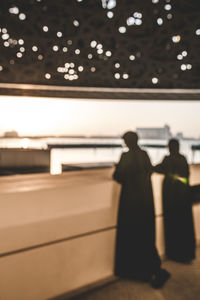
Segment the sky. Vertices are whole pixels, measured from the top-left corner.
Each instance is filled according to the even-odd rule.
[[[200,137],[200,102],[190,101],[152,101],[136,100],[132,101],[128,100],[96,100],[64,99],[42,98],[26,97],[0,96],[0,136],[6,131],[16,130],[21,136],[26,135],[83,135],[87,136],[96,135],[121,135],[128,130],[134,130],[138,127],[163,127],[166,123],[170,126],[172,133],[183,132],[185,136]]]

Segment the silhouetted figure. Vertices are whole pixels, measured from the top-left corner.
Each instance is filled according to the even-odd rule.
[[[153,287],[161,287],[169,277],[169,273],[161,268],[161,262],[155,246],[155,221],[153,197],[151,181],[150,179],[152,167],[150,160],[146,152],[140,149],[141,148],[137,145],[138,137],[136,133],[131,131],[124,134],[123,138],[129,149],[129,151],[122,154],[120,161],[117,165],[113,176],[116,181],[122,185],[119,207],[118,220],[118,226],[116,248],[116,255],[115,274],[121,277],[128,277],[146,281],[151,281]]]
[[[189,189],[189,169],[187,161],[185,157],[179,153],[179,142],[175,139],[171,139],[169,142],[169,156],[165,156],[162,162],[153,168],[156,172],[163,173],[165,176],[163,183],[163,189],[162,193],[163,197],[163,202],[164,224],[166,253],[167,257],[173,260],[184,262],[190,261],[195,258],[195,242],[192,209],[192,202]]]

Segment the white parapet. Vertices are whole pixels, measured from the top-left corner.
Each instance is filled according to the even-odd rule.
[[[22,175],[1,177],[0,204],[0,299],[5,300],[39,300],[52,298],[72,291],[112,276],[114,269],[114,263],[116,228],[118,205],[120,186],[112,180],[112,168],[95,170],[76,171],[54,176],[47,174]],[[162,176],[154,175],[152,180],[155,200],[157,245],[160,255],[164,255],[163,224],[161,200],[161,186]],[[195,205],[194,210],[196,234],[200,240],[200,227],[198,223],[200,219],[200,205]],[[200,174],[195,168],[192,174],[196,174],[194,184],[200,182]]]

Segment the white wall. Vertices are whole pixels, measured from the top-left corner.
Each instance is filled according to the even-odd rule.
[[[0,300],[37,300],[51,298],[113,275],[117,213],[120,186],[114,182],[111,177],[113,170],[108,169],[71,172],[56,176],[52,176],[48,174],[41,174],[1,177],[0,204]],[[164,255],[163,226],[161,199],[161,186],[162,176],[154,175],[152,179],[155,199],[157,245],[160,255]],[[200,239],[200,205],[195,205],[194,212],[197,239]],[[200,182],[200,172],[193,166],[192,181]]]

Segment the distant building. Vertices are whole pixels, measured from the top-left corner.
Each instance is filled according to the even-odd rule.
[[[182,132],[178,132],[176,135],[176,138],[179,139],[183,139],[184,137],[183,138],[183,133]]]
[[[163,126],[165,127],[158,128],[160,127],[150,128],[137,128],[136,131],[139,137],[139,138],[144,139],[165,139],[167,140],[171,138],[172,136],[171,132],[170,131],[170,127],[167,125]]]
[[[13,130],[14,131],[8,131],[4,133],[4,137],[7,138],[15,138],[19,137],[18,132],[17,132]]]

